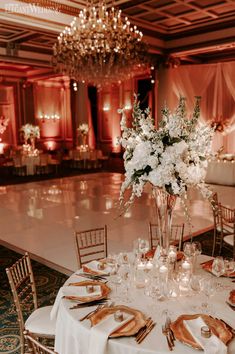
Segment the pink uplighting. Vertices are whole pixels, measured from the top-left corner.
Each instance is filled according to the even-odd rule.
[[[47,150],[52,151],[56,149],[56,142],[54,141],[47,141],[46,143],[45,141],[46,148],[47,146]]]
[[[0,141],[0,154],[4,154],[4,152],[5,144],[1,142],[1,138]]]

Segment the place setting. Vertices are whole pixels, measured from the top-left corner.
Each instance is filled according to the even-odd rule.
[[[227,324],[223,320],[204,314],[183,314],[170,324],[170,328],[174,335],[175,339],[184,344],[195,349],[202,350],[206,353],[219,353],[217,354],[227,353],[227,346],[229,342],[233,339],[234,335],[234,330]]]
[[[142,311],[123,305],[108,306],[104,305],[104,306],[97,307],[97,309],[84,318],[90,320],[91,327],[91,331],[89,348],[98,346],[99,349],[97,353],[102,353],[106,345],[108,339],[111,339],[125,337],[134,337],[137,344],[141,344],[142,342],[153,329],[156,324],[151,317],[146,318]],[[83,321],[83,318],[79,320]]]
[[[100,281],[94,280],[84,280],[86,281],[76,282],[70,283],[60,288],[53,306],[50,317],[52,318],[56,317],[60,302],[63,299],[68,300],[72,302],[76,302],[76,304],[69,309],[76,309],[84,307],[88,307],[101,304],[107,303],[109,294],[111,290],[107,285]]]

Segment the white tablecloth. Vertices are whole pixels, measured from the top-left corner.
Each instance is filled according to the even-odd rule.
[[[133,298],[134,302],[126,305],[132,307],[142,310],[146,315],[151,316],[156,320],[157,324],[154,329],[141,344],[137,344],[133,337],[114,339],[108,341],[107,354],[169,354],[169,350],[167,344],[166,339],[162,334],[161,329],[163,322],[163,318],[161,315],[164,309],[168,309],[171,313],[171,319],[174,320],[180,315],[194,313],[192,306],[197,304],[200,305],[205,299],[205,295],[195,295],[192,297],[180,297],[176,300],[172,299],[161,302],[156,300],[157,308],[154,314],[150,305],[153,300],[144,295],[144,289],[136,289]],[[79,318],[93,309],[91,307],[73,310],[68,309],[75,303],[63,299],[60,304],[57,318],[56,327],[55,350],[60,354],[86,354],[88,347],[90,331],[90,321],[79,322]],[[216,312],[216,317],[224,319],[228,323],[235,329],[235,312],[226,305],[225,301],[228,297],[229,290],[223,290],[217,292],[212,298],[211,302]],[[186,354],[188,353],[195,354],[195,350],[177,341],[175,343],[174,354]],[[229,354],[235,353],[235,339],[229,344],[228,351]],[[232,287],[231,279],[220,278],[219,281]],[[68,282],[78,281],[79,277],[72,275]],[[209,257],[204,256],[200,256],[199,262],[202,262]],[[201,273],[206,271],[200,269]],[[94,354],[97,354],[94,347]]]
[[[206,183],[217,184],[224,185],[235,186],[235,160],[234,162],[226,161],[212,161],[208,163],[207,173],[205,179]]]
[[[26,165],[26,169],[27,175],[34,175],[35,173],[35,166],[38,165],[39,165],[40,159],[40,157],[38,156],[23,156],[22,159],[22,164],[25,165]]]

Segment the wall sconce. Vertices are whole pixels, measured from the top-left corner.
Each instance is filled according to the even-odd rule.
[[[2,140],[0,137],[0,153],[1,155],[4,154],[5,143],[3,143],[1,142]]]
[[[132,105],[129,103],[127,103],[124,107],[125,110],[131,110],[132,109]]]
[[[48,141],[44,143],[48,150],[51,151],[52,151],[56,149],[56,142],[54,141]]]
[[[45,114],[47,115],[41,115],[37,118],[40,119],[42,122],[43,123],[46,121],[54,120],[52,121],[55,122],[59,120],[60,120],[61,117],[58,115],[57,114],[53,115],[49,115]]]
[[[103,107],[103,111],[109,111],[110,109],[110,105],[109,104],[105,104]]]

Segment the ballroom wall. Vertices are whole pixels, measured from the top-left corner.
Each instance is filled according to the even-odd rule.
[[[107,86],[103,89],[87,88],[86,84],[79,83],[74,91],[73,82],[66,77],[53,77],[42,80],[31,79],[26,80],[18,77],[3,77],[0,83],[0,117],[5,116],[9,118],[9,123],[5,131],[0,137],[0,154],[3,147],[7,148],[11,146],[15,148],[23,143],[19,132],[21,125],[28,123],[40,125],[41,136],[37,143],[37,147],[43,150],[70,149],[79,144],[77,129],[81,123],[88,123],[90,128],[89,133],[89,147],[101,149],[105,152],[120,153],[120,147],[117,140],[120,135],[120,119],[119,108],[125,107],[127,118],[131,126],[131,113],[134,93],[139,93],[139,97],[142,107],[150,106],[156,122],[161,118],[160,110],[167,103],[172,110],[176,105],[180,94],[186,96],[189,113],[193,111],[194,95],[201,95],[201,119],[209,124],[216,123],[222,130],[217,129],[213,143],[214,152],[222,148],[224,152],[235,153],[235,62],[220,63],[199,65],[186,65],[173,68],[159,67],[152,83],[149,75],[139,76],[120,84]],[[50,120],[44,117],[51,116]],[[55,115],[60,117],[58,120]]]
[[[120,120],[121,116],[118,112],[118,108],[125,107],[127,118],[131,125],[131,112],[134,93],[138,93],[138,81],[150,78],[145,76],[140,76],[120,84],[107,86],[101,90],[92,89],[93,96],[89,95],[89,89],[85,84],[79,83],[74,90],[74,83],[65,77],[55,77],[42,80],[27,80],[20,78],[5,78],[0,85],[0,116],[4,116],[9,118],[9,123],[5,131],[0,137],[3,140],[0,142],[7,150],[10,146],[16,149],[23,143],[22,137],[19,131],[22,125],[28,123],[40,126],[40,138],[36,142],[36,147],[42,150],[70,149],[79,144],[79,138],[76,132],[80,124],[85,123],[89,123],[89,144],[90,148],[99,148],[108,153],[120,153],[120,147],[118,143],[118,139],[121,135],[120,126]],[[150,106],[153,101],[152,94],[154,90],[154,85],[152,85],[150,91],[147,90],[144,99]]]
[[[209,124],[213,124],[217,126],[213,141],[213,150],[215,152],[222,148],[224,153],[235,153],[235,62],[220,63],[197,65],[186,65],[173,68],[166,68],[162,67],[158,72],[158,117],[160,117],[160,111],[166,102],[171,110],[176,106],[180,95],[186,97],[186,105],[190,116],[193,109],[195,96],[201,96],[201,120]]]

